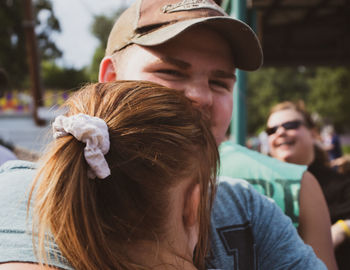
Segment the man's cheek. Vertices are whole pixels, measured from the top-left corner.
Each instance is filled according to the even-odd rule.
[[[229,123],[232,117],[233,107],[233,98],[231,94],[229,94],[222,100],[221,101],[221,105],[220,107],[222,111],[221,112],[221,117],[226,119]]]

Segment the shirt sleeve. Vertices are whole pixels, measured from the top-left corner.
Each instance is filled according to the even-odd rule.
[[[0,167],[0,188],[1,192],[0,197],[0,263],[12,262],[35,263],[39,263],[34,253],[33,245],[32,226],[32,218],[30,210],[27,218],[27,209],[28,195],[30,190],[36,167],[33,163],[21,161],[9,161]],[[60,254],[57,246],[53,242],[49,251],[49,264],[60,269],[72,269],[66,260]]]

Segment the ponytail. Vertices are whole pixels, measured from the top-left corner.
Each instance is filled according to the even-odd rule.
[[[191,102],[180,92],[149,82],[124,81],[89,85],[69,98],[65,105],[67,109],[66,117],[81,113],[103,119],[107,125],[110,139],[110,149],[104,156],[111,174],[104,179],[91,179],[88,173],[91,168],[84,154],[86,145],[70,134],[58,138],[52,142],[47,153],[40,159],[40,167],[34,180],[28,204],[33,200],[33,231],[38,237],[32,241],[41,264],[49,265],[51,254],[48,253],[52,239],[58,246],[62,254],[75,269],[90,270],[101,269],[138,270],[146,268],[133,262],[128,256],[130,245],[139,241],[146,240],[156,241],[163,237],[170,207],[167,190],[186,177],[192,177],[199,182],[202,194],[199,209],[199,241],[196,249],[195,264],[199,269],[205,269],[204,258],[207,253],[210,210],[214,194],[218,154],[216,144],[208,126],[201,117],[200,112],[193,108]]]

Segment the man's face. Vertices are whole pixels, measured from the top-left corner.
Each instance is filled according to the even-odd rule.
[[[155,82],[174,89],[184,92],[187,97],[192,101],[194,105],[200,108],[210,120],[212,132],[219,145],[223,140],[231,118],[232,110],[232,90],[235,82],[234,67],[231,51],[227,42],[218,34],[210,30],[198,27],[180,35],[180,36],[161,45],[150,47],[143,47],[135,45],[128,49],[120,62],[116,64],[116,79],[123,80],[145,80]]]

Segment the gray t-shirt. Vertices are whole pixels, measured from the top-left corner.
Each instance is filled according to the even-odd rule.
[[[289,218],[285,216],[277,205],[258,193],[246,181],[227,178],[220,178],[212,216],[212,235],[211,254],[208,264],[208,268],[244,270],[301,269],[311,269],[315,270],[326,269],[325,265],[316,257],[311,248],[302,242]],[[33,251],[30,217],[26,219],[26,209],[28,194],[35,170],[35,164],[21,161],[11,161],[4,164],[0,169],[0,263],[9,262],[38,262]],[[57,259],[51,258],[51,265],[63,269],[71,269],[70,265],[60,255]],[[54,247],[52,253],[57,252],[57,248]]]
[[[282,211],[272,200],[258,193],[250,184],[243,180],[229,178],[227,177],[220,177],[216,197],[213,208],[211,220],[211,256],[208,265],[209,268],[244,270],[257,270],[298,269],[303,270],[310,269],[314,270],[323,269],[327,269],[323,262],[317,258],[311,247],[305,244],[299,236],[289,217],[285,216]]]
[[[36,167],[34,163],[16,160],[18,161],[8,161],[0,167],[0,254],[0,264],[6,262],[38,262],[33,250],[32,225],[31,215],[27,218],[27,207],[28,197]],[[72,269],[67,262],[59,253],[58,246],[54,245],[50,247],[49,253],[50,265],[64,269]]]

